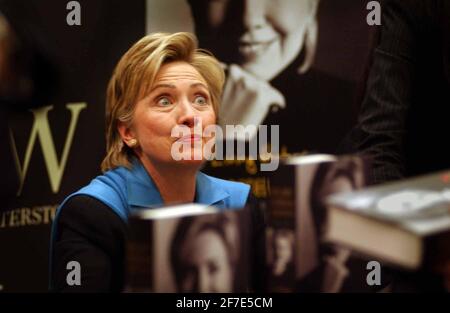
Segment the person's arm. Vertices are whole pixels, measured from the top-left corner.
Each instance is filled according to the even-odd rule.
[[[94,198],[86,196],[75,196],[64,205],[57,221],[58,232],[53,244],[52,275],[52,291],[59,292],[120,292],[123,287],[123,275],[124,249],[126,230],[126,224],[107,206]],[[77,261],[81,268],[81,285],[70,286],[67,282],[67,277],[70,271],[66,268],[69,261]]]
[[[387,0],[382,3],[382,22],[380,38],[374,50],[372,66],[369,75],[366,88],[366,92],[359,115],[358,124],[353,133],[353,143],[357,151],[371,155],[374,160],[373,180],[377,183],[401,178],[405,175],[404,158],[404,141],[407,128],[407,114],[414,96],[414,82],[416,78],[416,64],[424,60],[418,60],[418,46],[427,29],[427,8],[431,1],[415,0],[406,1],[400,0]]]

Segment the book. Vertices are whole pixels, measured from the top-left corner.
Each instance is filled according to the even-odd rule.
[[[316,154],[283,159],[279,168],[270,178],[270,197],[268,203],[268,225],[266,233],[266,290],[270,292],[295,292],[299,291],[316,292],[338,292],[348,278],[350,270],[345,267],[350,258],[350,251],[329,244],[325,245],[322,243],[324,228],[327,221],[326,209],[324,202],[326,196],[338,192],[353,190],[360,188],[368,183],[368,170],[370,163],[368,159],[357,156],[336,156],[325,154]],[[339,261],[334,263],[334,258]]]
[[[126,252],[126,292],[243,292],[247,290],[249,279],[248,226],[248,209],[244,209],[223,211],[214,207],[197,204],[186,204],[155,209],[144,209],[134,212],[129,219],[129,231]]]
[[[450,262],[450,171],[442,171],[430,174],[372,187],[355,192],[330,196],[327,202],[329,213],[329,222],[325,237],[327,241],[346,246],[368,258],[383,260],[388,264],[401,270],[414,271],[435,263],[444,258]]]

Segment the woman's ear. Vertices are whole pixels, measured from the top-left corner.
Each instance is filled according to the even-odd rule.
[[[130,126],[123,122],[119,121],[118,124],[117,128],[121,138],[125,145],[126,145],[131,148],[135,148],[137,146],[138,142],[134,132],[131,128]]]

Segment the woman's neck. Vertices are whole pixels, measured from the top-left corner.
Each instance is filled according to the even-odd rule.
[[[141,161],[144,167],[153,180],[160,193],[165,205],[166,204],[170,204],[194,202],[196,187],[196,178],[197,170],[187,166],[177,166],[161,164],[155,165],[144,157]]]

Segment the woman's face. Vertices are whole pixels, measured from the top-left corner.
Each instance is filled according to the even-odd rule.
[[[222,60],[227,63],[236,63],[240,65],[246,70],[258,77],[265,80],[271,80],[294,60],[303,46],[306,29],[309,24],[315,17],[315,8],[318,0],[210,0],[204,0],[206,9],[201,11],[200,4],[191,3],[196,26],[196,31],[202,45],[205,40],[205,48],[210,49]]]
[[[229,256],[224,242],[218,233],[212,230],[208,230],[202,232],[185,246],[182,254],[184,258],[185,267],[181,285],[181,292],[232,292],[232,280],[233,274],[229,261]]]
[[[175,162],[200,166],[204,158],[202,146],[210,139],[202,136],[204,128],[215,123],[216,119],[207,83],[194,67],[185,62],[174,62],[163,65],[157,75],[148,95],[139,101],[136,105],[132,123],[128,134],[138,140],[139,146],[134,150],[144,164],[149,161],[154,164],[165,163],[174,164]],[[189,150],[190,160],[175,161],[172,152],[172,146],[176,143]],[[181,125],[185,125],[185,130],[189,130],[188,135],[181,134],[172,138],[172,129],[179,129]],[[194,133],[193,129],[196,124],[201,126],[200,131]],[[194,160],[194,154],[201,155],[200,159]]]

